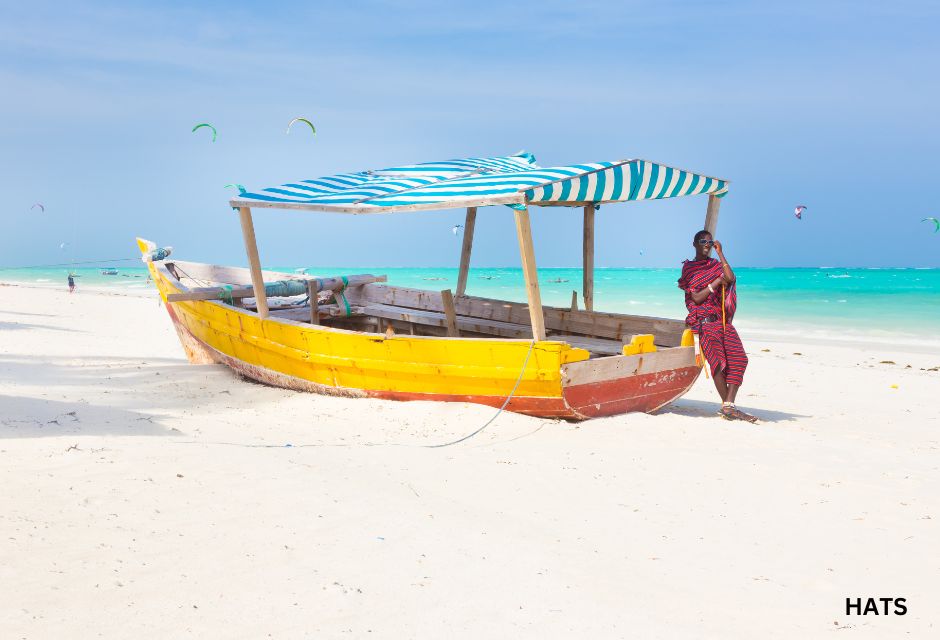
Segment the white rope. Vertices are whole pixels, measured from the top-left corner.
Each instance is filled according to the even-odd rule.
[[[487,427],[498,417],[508,404],[515,393],[521,381],[528,362],[534,348],[536,342],[534,339],[531,343],[519,375],[513,388],[502,405],[493,417],[477,430],[455,441],[442,444],[432,445],[421,445],[427,448],[439,448],[453,445],[464,441],[476,435],[481,432]]]

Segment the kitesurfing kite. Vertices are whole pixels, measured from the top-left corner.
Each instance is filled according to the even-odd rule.
[[[458,230],[463,228],[463,225],[454,225],[452,229],[452,233],[456,236],[459,232]]]
[[[286,132],[288,135],[290,131],[293,124],[297,122],[302,122],[308,125],[314,134],[316,134],[316,130],[314,126],[308,119],[298,117],[291,120],[287,128]]]
[[[922,219],[922,222],[932,221],[935,225],[935,229],[934,231],[935,233],[939,231],[940,231],[940,220],[934,217],[929,217]]]
[[[66,247],[68,243],[64,242],[59,245],[60,250],[64,250]]]
[[[34,204],[33,204],[30,210],[35,209],[33,208],[39,207],[43,213],[44,211],[45,213],[45,208],[43,204],[38,202]]]
[[[243,185],[236,183],[232,183],[230,184],[226,184],[224,188],[228,188],[230,187],[237,188],[239,192],[239,195],[244,195],[247,191]]]
[[[808,208],[804,205],[799,205],[797,206],[796,206],[794,211],[796,219],[802,219],[802,215],[804,211]]]
[[[212,142],[216,142],[217,132],[215,127],[208,123],[200,123],[193,127],[192,132],[196,132],[199,128],[205,127],[211,129],[212,133]]]

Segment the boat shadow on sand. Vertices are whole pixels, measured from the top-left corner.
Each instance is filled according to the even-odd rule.
[[[181,411],[191,415],[210,414],[221,406],[235,403],[231,389],[240,383],[221,365],[193,366],[180,359],[162,358],[120,358],[84,359],[80,365],[24,356],[1,356],[0,365],[0,439],[50,437],[69,435],[164,436],[179,435],[179,431],[167,425],[176,422]]]
[[[681,398],[654,412],[658,415],[665,414],[673,414],[699,418],[717,418],[717,413],[721,406],[719,402],[711,402]],[[740,408],[755,416],[763,423],[772,423],[794,421],[804,418],[809,418],[813,416],[763,409],[756,407],[739,405]]]
[[[161,425],[156,416],[134,411],[82,402],[60,401],[20,396],[9,396],[0,394],[0,404],[4,409],[0,422],[0,441],[7,439],[55,437],[64,436],[104,436],[108,435],[145,436],[156,436],[179,435],[176,431]]]
[[[26,330],[30,329],[45,330],[86,333],[85,331],[64,327],[41,324],[34,324],[19,322],[8,322],[0,321],[0,331]]]

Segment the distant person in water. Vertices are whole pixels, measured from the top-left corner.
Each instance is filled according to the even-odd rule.
[[[75,283],[74,279],[73,274],[70,273],[68,276],[68,281],[69,293],[73,293],[75,288]]]
[[[742,342],[732,322],[736,307],[735,274],[724,256],[721,243],[713,240],[711,233],[703,229],[695,234],[693,242],[696,258],[684,261],[678,285],[685,293],[685,303],[689,313],[685,324],[698,335],[702,351],[709,365],[714,383],[722,401],[720,416],[730,420],[739,419],[756,423],[756,418],[737,409],[735,405],[736,394],[743,381],[743,377],[748,361]],[[719,259],[709,257],[713,247]]]

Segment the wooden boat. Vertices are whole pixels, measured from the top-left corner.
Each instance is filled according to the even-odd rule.
[[[527,153],[503,158],[475,158],[328,177],[244,194],[230,202],[239,212],[250,268],[227,267],[174,260],[152,242],[138,238],[140,248],[191,363],[221,362],[247,378],[284,388],[353,397],[474,402],[532,415],[579,420],[634,411],[651,412],[685,394],[702,370],[690,334],[680,320],[593,311],[593,222],[600,203],[701,194],[710,195],[705,227],[714,231],[720,198],[727,190],[727,182],[639,160],[543,169]],[[440,209],[458,206],[467,208],[457,290],[431,291],[387,285],[384,275],[356,274],[321,277],[261,270],[250,208],[273,207],[363,213]],[[577,206],[584,211],[584,310],[578,310],[575,296],[570,309],[541,306],[528,209],[532,206]],[[506,203],[514,210],[529,303],[465,295],[477,206]]]

